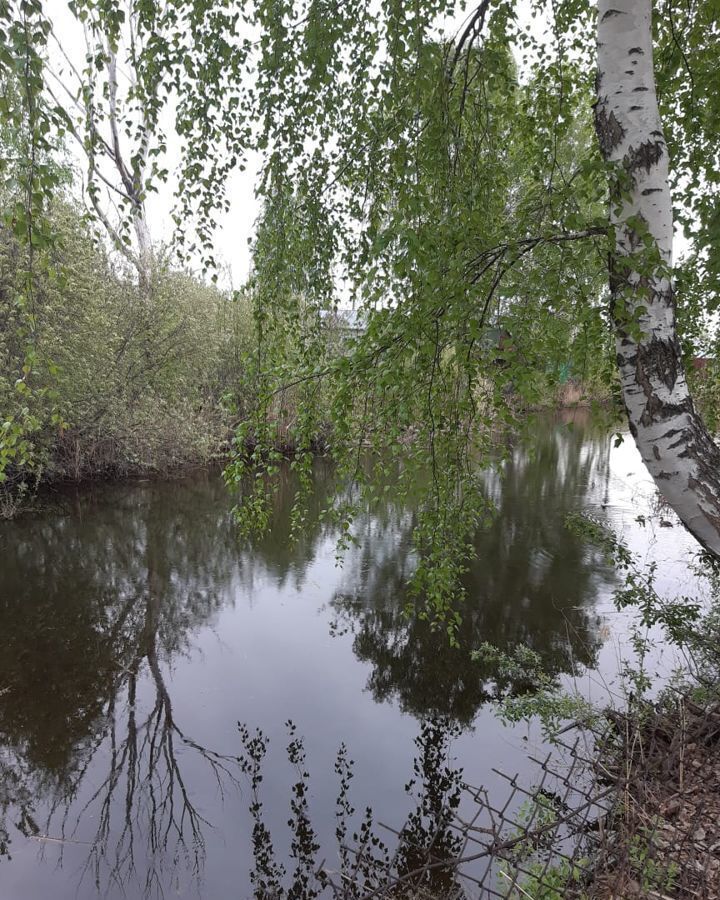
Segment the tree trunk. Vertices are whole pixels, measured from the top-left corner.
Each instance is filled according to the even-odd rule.
[[[138,201],[133,208],[133,221],[137,242],[137,254],[135,260],[135,264],[138,274],[141,295],[145,300],[149,297],[151,289],[155,258],[150,233],[142,203]]]
[[[618,364],[629,426],[643,459],[658,488],[690,532],[715,557],[720,559],[720,451],[694,408],[684,372],[676,331],[674,289],[670,274],[673,231],[672,210],[668,176],[668,155],[657,104],[652,57],[651,0],[598,0],[598,62],[595,125],[602,155],[610,165],[610,221],[615,233],[615,248],[610,259],[610,282]]]

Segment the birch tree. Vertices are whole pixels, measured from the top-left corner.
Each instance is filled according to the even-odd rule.
[[[661,493],[699,542],[716,557],[720,557],[720,452],[695,409],[685,376],[676,327],[676,306],[672,276],[673,216],[669,177],[669,157],[657,103],[653,63],[652,0],[599,0],[597,34],[598,64],[595,118],[599,146],[610,171],[610,220],[616,242],[610,258],[610,282],[618,367],[629,426],[643,459]]]
[[[163,105],[159,96],[160,80],[146,65],[147,23],[141,22],[138,10],[130,6],[127,13],[112,7],[102,11],[84,0],[77,0],[71,7],[83,39],[84,60],[77,60],[77,50],[58,35],[57,26],[49,31],[49,58],[45,89],[85,165],[83,182],[84,194],[96,219],[115,248],[136,271],[142,295],[147,295],[152,281],[155,257],[147,213],[147,196],[168,175],[161,162],[166,150],[166,139],[158,121]],[[164,23],[155,15],[155,26],[160,29]],[[124,78],[119,75],[118,55]]]

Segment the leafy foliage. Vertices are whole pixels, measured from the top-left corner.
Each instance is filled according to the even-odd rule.
[[[35,254],[42,269],[34,274],[33,345],[45,367],[28,368],[25,381],[13,381],[13,372],[26,365],[28,335],[22,308],[10,301],[11,293],[21,276],[28,256],[25,247],[6,231],[0,233],[0,288],[3,292],[0,385],[0,407],[4,412],[3,468],[7,514],[14,510],[21,484],[30,487],[41,466],[45,478],[79,478],[171,467],[183,462],[208,460],[222,451],[249,390],[245,381],[251,334],[250,309],[241,294],[231,298],[168,266],[157,269],[152,291],[144,296],[128,274],[115,266],[99,246],[77,206],[59,200],[48,214],[56,236],[52,248]]]
[[[236,513],[242,530],[267,527],[281,451],[291,450],[300,479],[293,533],[304,527],[310,455],[320,447],[330,453],[356,500],[331,511],[351,543],[356,505],[374,497],[388,468],[400,465],[403,490],[427,482],[413,542],[420,561],[413,576],[417,611],[447,627],[452,641],[474,534],[490,514],[477,487],[477,461],[487,454],[495,427],[512,423],[518,409],[547,401],[570,375],[607,393],[613,386],[611,340],[605,300],[606,254],[611,245],[605,206],[607,172],[595,148],[591,125],[594,8],[587,0],[531,1],[522,15],[512,2],[480,2],[460,26],[454,0],[334,4],[321,0],[176,0],[164,5],[74,0],[70,8],[85,27],[91,50],[82,76],[85,122],[70,117],[43,80],[42,52],[50,30],[44,5],[5,2],[5,21],[18,9],[31,10],[40,31],[34,43],[17,30],[7,65],[33,52],[34,94],[59,135],[86,130],[90,163],[103,151],[99,126],[114,117],[130,150],[121,211],[137,222],[148,193],[168,177],[163,115],[171,114],[182,145],[176,223],[184,254],[202,248],[207,267],[213,267],[212,228],[217,211],[227,208],[227,177],[257,156],[262,213],[253,242],[254,271],[247,289],[254,315],[251,381],[226,478],[231,485],[252,483]],[[697,85],[709,79],[715,0],[704,0],[681,12],[661,3],[657,32],[664,110],[679,126],[672,132],[676,186],[697,240],[695,273],[712,265],[712,201],[703,201],[697,186],[714,183],[712,101],[699,108]],[[688,346],[696,346],[710,300],[698,282],[686,292]],[[361,326],[341,343],[329,322],[350,303]],[[113,75],[118,54],[133,75],[123,103],[115,96]]]
[[[588,116],[579,101],[590,75],[577,64],[549,67],[547,57],[537,63],[522,85],[511,48],[516,39],[540,49],[519,24],[512,4],[481,5],[484,40],[447,41],[436,26],[453,5],[430,1],[412,9],[389,1],[376,11],[362,3],[336,10],[314,3],[256,6],[255,21],[260,29],[255,117],[264,162],[259,190],[264,206],[254,248],[253,294],[261,349],[260,384],[266,398],[239,437],[243,447],[249,430],[257,442],[253,462],[265,475],[239,512],[244,527],[266,525],[275,462],[270,451],[277,415],[270,401],[288,384],[305,386],[297,422],[298,445],[307,450],[327,434],[326,405],[313,402],[317,392],[328,398],[330,450],[344,478],[357,487],[359,503],[372,498],[388,467],[400,463],[404,491],[430,477],[413,537],[419,561],[412,580],[418,612],[446,626],[452,641],[473,536],[490,512],[477,485],[476,460],[487,453],[495,423],[512,421],[517,406],[543,401],[565,367],[590,380],[602,376],[603,317],[597,302],[603,278],[602,194]],[[322,322],[350,299],[363,325],[340,356],[327,355]],[[583,51],[579,27],[555,23],[554,40]],[[236,483],[249,474],[242,459],[227,471]],[[352,506],[342,512],[350,537],[354,514]]]
[[[681,301],[683,305],[683,319],[692,319],[704,310],[717,310],[718,282],[720,275],[720,217],[718,213],[718,192],[720,188],[720,160],[716,136],[720,119],[720,103],[714,90],[717,42],[719,34],[720,8],[716,0],[697,0],[681,5],[664,0],[658,4],[656,18],[656,40],[658,47],[656,62],[658,92],[672,164],[672,176],[678,220],[687,236],[693,238],[693,250],[681,272]]]

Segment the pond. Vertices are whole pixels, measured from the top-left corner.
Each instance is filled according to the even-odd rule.
[[[351,799],[357,808],[372,807],[378,820],[400,827],[412,804],[405,790],[423,718],[446,715],[459,726],[450,751],[470,782],[500,791],[496,770],[527,773],[538,733],[525,726],[503,727],[492,708],[493,676],[469,655],[484,640],[505,648],[523,642],[539,652],[548,671],[595,697],[618,690],[616,678],[628,620],[613,609],[614,576],[597,550],[564,527],[569,512],[593,514],[622,532],[631,548],[661,561],[661,589],[686,590],[693,543],[668,512],[663,511],[631,440],[616,446],[615,432],[579,411],[538,420],[501,466],[486,473],[486,489],[498,508],[495,520],[477,539],[478,554],[469,574],[457,649],[426,623],[405,618],[403,585],[414,563],[409,540],[415,513],[391,500],[356,520],[357,545],[336,565],[337,533],[312,516],[299,544],[289,546],[289,488],[280,489],[271,534],[250,548],[239,546],[230,517],[231,500],[218,473],[198,473],[180,480],[99,486],[59,496],[47,510],[0,527],[0,900],[60,900],[164,894],[216,900],[253,895],[248,875],[253,863],[248,782],[234,762],[242,750],[238,722],[263,731],[269,742],[263,769],[263,811],[281,859],[288,857],[288,804],[296,773],[286,759],[290,719],[304,739],[311,815],[323,853],[332,863],[337,790],[336,753],[343,742],[354,762]],[[315,469],[314,512],[326,501],[333,479],[321,461]],[[652,664],[665,665],[661,650]]]

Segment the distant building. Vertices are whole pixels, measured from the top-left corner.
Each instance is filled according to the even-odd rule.
[[[691,367],[697,371],[701,371],[707,369],[714,361],[714,357],[697,356],[699,357],[694,357],[691,361]]]

